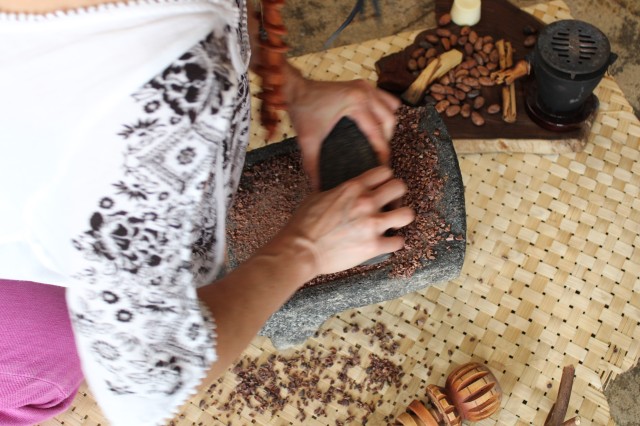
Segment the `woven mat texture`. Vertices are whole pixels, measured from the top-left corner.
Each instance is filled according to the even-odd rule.
[[[468,247],[461,277],[388,302],[346,311],[329,319],[314,337],[301,347],[276,352],[267,338],[257,337],[243,355],[244,365],[254,358],[259,364],[275,353],[285,361],[313,359],[335,352],[340,359],[359,356],[351,366],[337,361],[323,366],[316,386],[327,402],[282,391],[282,406],[261,412],[252,404],[237,404],[226,410],[223,403],[236,398],[237,375],[230,371],[206,391],[194,396],[171,425],[299,425],[362,424],[365,417],[369,425],[389,424],[415,397],[425,401],[424,390],[428,383],[443,385],[449,371],[470,360],[488,364],[497,377],[504,393],[501,410],[478,425],[542,425],[557,395],[562,368],[570,363],[576,365],[576,375],[567,418],[579,413],[584,424],[613,425],[603,390],[611,379],[636,364],[640,350],[640,124],[615,81],[607,76],[595,91],[602,104],[584,152],[549,156],[526,154],[477,154],[460,156],[468,219]],[[374,61],[411,43],[418,31],[295,58],[291,61],[312,78],[330,80],[375,79]],[[43,425],[107,425],[85,386],[77,396],[70,411]],[[376,385],[368,375],[373,353],[405,373],[398,381]],[[559,0],[526,9],[546,23],[570,17],[568,6]],[[263,130],[254,122],[252,147],[262,145]],[[283,372],[281,361],[275,381],[290,384],[292,374]],[[281,138],[294,135],[287,120],[283,119]],[[330,388],[338,389],[346,380],[352,387],[328,397]],[[317,363],[299,364],[311,374]],[[373,332],[376,326],[390,334]]]

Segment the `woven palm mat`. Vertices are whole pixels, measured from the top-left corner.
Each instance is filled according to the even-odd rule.
[[[527,154],[478,154],[459,157],[465,185],[468,221],[468,248],[461,277],[388,302],[346,311],[328,320],[304,346],[277,352],[267,338],[257,337],[245,351],[238,366],[191,400],[170,424],[183,425],[281,425],[388,424],[415,398],[424,399],[426,384],[443,385],[448,372],[469,360],[488,364],[497,377],[504,392],[501,410],[481,425],[542,424],[556,398],[563,365],[575,364],[576,376],[567,417],[579,414],[585,424],[613,424],[603,390],[609,381],[634,365],[640,353],[640,236],[640,125],[615,81],[607,76],[595,91],[602,105],[583,153],[547,156]],[[296,58],[292,61],[314,78],[328,79],[375,78],[373,63],[381,56],[412,42],[415,32]],[[108,425],[84,386],[69,411],[45,425]],[[528,9],[545,22],[570,17],[568,7],[559,0]],[[260,139],[262,130],[255,125],[254,141]]]

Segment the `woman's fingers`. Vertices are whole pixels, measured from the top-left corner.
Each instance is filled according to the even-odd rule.
[[[388,205],[397,200],[407,193],[408,189],[405,183],[398,179],[393,179],[384,183],[372,191],[372,195],[375,204],[381,208]]]
[[[384,138],[388,141],[392,138],[396,125],[397,119],[395,112],[400,104],[399,100],[385,92],[380,91],[373,94],[375,100],[371,102],[370,108],[375,118],[380,124],[380,128],[382,129]]]
[[[415,213],[413,209],[409,207],[402,207],[394,210],[378,214],[376,222],[377,222],[375,232],[379,234],[383,234],[390,229],[397,229],[408,225],[414,221],[415,217]]]
[[[378,244],[378,248],[376,256],[382,254],[388,253],[392,253],[402,249],[405,243],[405,239],[401,236],[394,236],[390,237],[380,237]]]
[[[393,178],[393,172],[391,168],[387,166],[380,166],[375,168],[374,168],[367,171],[354,179],[358,182],[363,185],[365,190],[372,190],[379,187]]]

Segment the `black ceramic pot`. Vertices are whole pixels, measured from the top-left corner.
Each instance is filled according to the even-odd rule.
[[[530,57],[537,85],[537,102],[545,112],[555,115],[570,115],[580,109],[601,80],[609,66],[617,59],[617,55],[610,52],[610,44],[606,36],[597,28],[585,22],[577,20],[562,20],[548,25],[540,33],[532,57]]]

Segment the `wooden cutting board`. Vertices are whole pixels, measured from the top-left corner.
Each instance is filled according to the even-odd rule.
[[[583,151],[595,114],[578,129],[562,133],[545,130],[533,122],[526,113],[524,103],[524,92],[533,81],[533,77],[527,77],[516,81],[517,113],[516,123],[507,123],[502,120],[501,114],[491,115],[484,113],[485,126],[477,127],[471,121],[460,116],[450,117],[442,116],[451,135],[457,153],[508,152],[523,152],[545,154]],[[514,63],[526,57],[534,48],[524,46],[525,35],[522,29],[529,25],[539,32],[545,24],[506,0],[482,0],[481,21],[472,28],[481,36],[491,35],[495,40],[504,39],[512,43],[514,50]],[[375,63],[378,74],[378,86],[399,96],[417,77],[408,70],[406,65],[412,52],[428,33],[435,33],[435,24],[433,29],[425,30],[417,35],[413,44],[399,52],[382,58]],[[496,86],[482,88],[483,95],[487,100],[487,105],[500,102],[500,88]],[[436,0],[436,20],[445,13],[449,13],[453,0]],[[452,23],[445,27],[454,30],[460,29]]]

